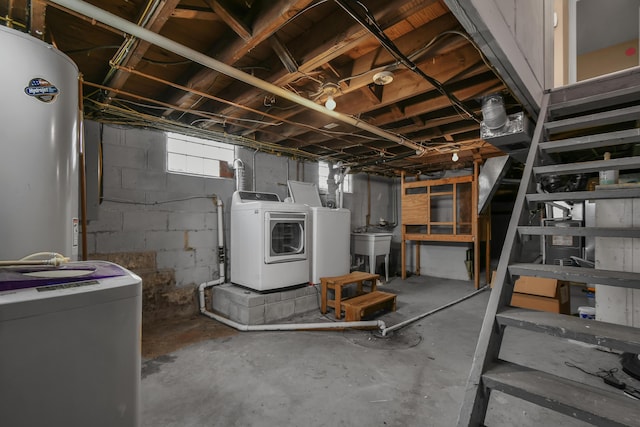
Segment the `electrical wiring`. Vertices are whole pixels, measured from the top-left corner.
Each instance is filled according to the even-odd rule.
[[[117,68],[135,75],[165,84],[172,87],[198,95],[200,95],[200,99],[206,98],[264,116],[270,117],[275,120],[303,128],[320,134],[326,136],[349,136],[374,141],[380,139],[376,137],[370,137],[365,135],[354,133],[349,133],[319,129],[307,124],[286,119],[257,110],[247,106],[238,104],[227,100],[182,86],[175,83],[166,81],[126,67],[118,66]],[[213,113],[207,113],[205,117],[210,118],[214,117]],[[174,107],[170,107],[167,111],[174,109]],[[295,105],[290,108],[298,108]],[[215,121],[215,117],[211,120]],[[397,136],[402,136],[398,134]]]
[[[183,123],[174,121],[164,118],[150,115],[127,109],[123,109],[113,105],[101,103],[92,99],[87,99],[85,104],[89,109],[88,114],[92,108],[97,108],[101,114],[93,119],[101,123],[106,123],[114,125],[150,127],[163,131],[178,132],[183,134],[245,147],[273,153],[278,152],[288,154],[294,157],[316,161],[320,159],[330,159],[334,161],[339,160],[328,155],[317,155],[292,148],[254,140],[235,135],[193,127]],[[87,118],[92,118],[90,114]]]
[[[115,198],[110,198],[104,197],[102,200],[114,203],[129,204],[135,205],[152,206],[160,205],[169,203],[185,201],[197,199],[204,199],[215,198],[215,195],[203,195],[199,196],[190,196],[181,198],[162,200],[151,202],[141,202],[132,200]]]
[[[354,3],[361,7],[365,14],[364,18],[354,10],[351,6],[346,3],[351,0],[334,0],[339,6],[373,35],[374,35],[385,49],[404,66],[424,79],[434,86],[434,88],[444,96],[446,96],[454,107],[464,112],[468,118],[480,123],[480,119],[473,112],[469,111],[459,99],[454,95],[448,92],[439,81],[423,72],[413,61],[401,52],[392,40],[388,38],[369,9],[361,2],[357,0]]]

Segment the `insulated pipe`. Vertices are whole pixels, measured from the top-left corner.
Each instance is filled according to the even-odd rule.
[[[331,110],[314,102],[228,65],[217,60],[142,27],[80,0],[49,0],[55,3],[132,35],[178,55],[253,86],[264,90],[305,107],[371,133],[380,137],[415,150],[417,155],[425,154],[425,147],[419,144],[364,122],[359,119]]]
[[[233,168],[235,171],[235,175],[236,191],[246,191],[245,172],[245,168],[244,163],[241,159],[237,158],[233,162]]]

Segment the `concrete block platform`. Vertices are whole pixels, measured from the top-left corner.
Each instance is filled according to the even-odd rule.
[[[239,323],[253,325],[276,323],[294,316],[317,310],[319,311],[320,293],[319,287],[313,286],[308,286],[265,293],[256,292],[230,283],[226,283],[212,288],[212,305],[213,311]]]

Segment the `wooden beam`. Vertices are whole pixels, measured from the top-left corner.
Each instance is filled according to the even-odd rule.
[[[320,40],[300,39],[296,48],[290,47],[293,51],[305,52],[305,56],[300,59],[299,67],[300,73],[291,74],[287,73],[272,76],[268,81],[279,86],[284,86],[292,82],[320,67],[331,60],[347,52],[351,52],[366,41],[374,39],[362,27],[345,14],[336,13],[329,16],[323,21],[316,24],[319,28],[345,28],[333,37],[327,40]],[[373,10],[380,10],[378,14],[382,28],[386,29],[431,6],[439,2],[432,0],[419,0],[413,1],[407,6],[405,1],[371,0],[366,5]],[[264,92],[257,89],[250,89],[241,95],[235,98],[235,102],[248,105],[259,102]],[[225,115],[232,113],[233,109],[226,109],[218,112]],[[374,40],[373,46],[380,46]]]
[[[215,14],[221,17],[224,22],[244,41],[249,41],[252,37],[251,30],[226,7],[218,0],[207,0],[208,5],[211,7]]]
[[[44,40],[45,31],[46,31],[45,25],[46,3],[42,0],[32,0],[31,4],[30,15],[30,26],[29,31],[31,35],[40,39]]]
[[[270,6],[268,10],[258,16],[253,23],[252,37],[247,40],[242,39],[229,43],[227,48],[221,52],[211,52],[207,54],[228,65],[234,65],[249,52],[272,35],[291,18],[310,4],[314,0],[279,0],[275,2],[269,2]],[[216,80],[220,73],[209,69],[202,69],[187,79],[184,85],[198,89],[207,88]],[[182,93],[169,102],[178,105],[193,105],[194,96]],[[257,97],[261,96],[265,91],[256,91]],[[228,114],[223,110],[220,114]],[[249,104],[242,102],[237,102],[244,104]]]
[[[298,65],[295,59],[281,40],[277,35],[278,34],[274,34],[268,39],[272,48],[282,63],[289,73],[295,73],[298,69]]]
[[[149,30],[159,34],[180,1],[181,0],[167,0],[160,3],[158,8],[148,20],[147,24],[144,27]],[[152,44],[143,40],[135,40],[132,47],[126,52],[124,57],[116,64],[133,69],[138,65]],[[109,81],[107,82],[110,87],[114,89],[122,89],[129,78],[130,74],[121,70],[116,70]],[[110,93],[108,98],[115,96],[115,93]],[[128,43],[128,38],[124,43]]]
[[[190,7],[177,7],[171,14],[171,18],[178,19],[196,20],[211,21],[220,21],[221,19],[218,15],[211,10],[202,8]]]

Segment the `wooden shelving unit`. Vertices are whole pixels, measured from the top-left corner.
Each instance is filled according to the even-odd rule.
[[[473,175],[432,180],[421,180],[407,181],[404,173],[402,173],[401,180],[402,195],[401,199],[402,209],[402,241],[401,250],[402,278],[406,279],[406,241],[422,242],[426,241],[443,242],[469,242],[474,244],[474,262],[473,275],[476,289],[479,288],[480,258],[480,242],[484,240],[486,245],[486,275],[488,284],[490,273],[490,216],[478,216],[478,191],[477,187],[478,163],[475,163]],[[416,274],[420,275],[420,244],[416,244]]]

